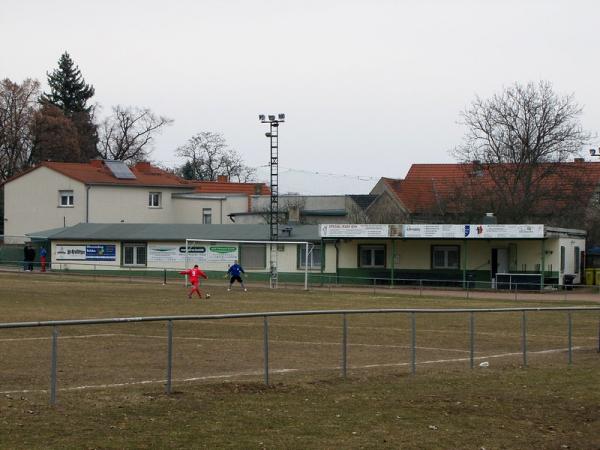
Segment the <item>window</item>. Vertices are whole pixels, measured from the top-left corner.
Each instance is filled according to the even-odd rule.
[[[459,246],[432,246],[432,269],[458,269],[460,261],[460,253]]]
[[[148,207],[153,208],[160,208],[161,206],[161,192],[151,192],[149,193],[148,202]]]
[[[146,266],[146,244],[140,243],[128,243],[123,245],[123,265],[128,266]]]
[[[266,266],[266,244],[249,244],[247,245],[240,245],[240,263],[244,269],[264,269]]]
[[[574,247],[574,273],[577,274],[580,272],[580,248],[578,247]]]
[[[320,269],[321,265],[321,245],[308,245],[308,270]],[[306,245],[301,243],[298,247],[298,268],[302,269],[306,268]]]
[[[372,245],[370,246],[366,245],[364,246],[359,246],[359,267],[363,268],[376,267],[385,267],[385,245]]]
[[[73,207],[74,205],[74,194],[72,190],[63,190],[59,191],[59,206],[62,207]]]
[[[212,222],[212,209],[210,208],[203,208],[202,213],[202,223],[205,224],[211,224]]]

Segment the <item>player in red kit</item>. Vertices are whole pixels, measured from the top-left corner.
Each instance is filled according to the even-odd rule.
[[[192,295],[195,291],[198,294],[199,298],[202,298],[202,293],[199,288],[200,284],[199,278],[202,277],[208,279],[207,275],[200,269],[197,264],[191,269],[186,270],[179,273],[181,274],[189,276],[189,280],[193,288],[188,292],[188,298],[192,299]],[[209,296],[207,293],[206,297],[208,298]]]

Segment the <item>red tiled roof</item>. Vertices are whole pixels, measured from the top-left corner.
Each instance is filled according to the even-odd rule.
[[[139,163],[129,168],[137,178],[133,179],[117,179],[104,164],[98,160],[88,163],[48,162],[43,162],[35,168],[42,166],[50,168],[66,176],[87,184],[119,185],[126,186],[157,186],[191,188],[191,183],[171,173],[147,163]]]
[[[466,188],[477,190],[477,186],[481,186],[484,190],[493,186],[489,171],[485,166],[476,166],[472,163],[462,163],[458,164],[413,164],[403,180],[399,180],[384,178],[385,182],[410,213],[435,213],[452,212],[453,205],[449,201],[458,189]],[[592,162],[558,163],[555,172],[545,179],[543,186],[553,186],[559,189],[568,190],[577,189],[583,198],[589,199],[600,181],[600,163]],[[541,207],[552,208],[550,199],[547,205]],[[572,180],[577,180],[577,186],[573,186]],[[510,169],[509,165],[503,167]],[[540,171],[544,168],[542,164]]]
[[[270,195],[271,193],[270,189],[263,183],[242,183],[218,181],[196,181],[191,182],[194,187],[196,192],[207,193],[232,193],[251,195]]]
[[[85,184],[96,185],[143,186],[169,187],[184,188],[204,193],[236,193],[250,195],[258,194],[267,195],[271,192],[264,183],[237,183],[226,181],[192,181],[186,180],[172,173],[145,162],[141,162],[129,168],[137,178],[133,179],[117,179],[101,160],[93,160],[89,163],[43,162],[8,180],[7,183],[40,167],[46,167]]]

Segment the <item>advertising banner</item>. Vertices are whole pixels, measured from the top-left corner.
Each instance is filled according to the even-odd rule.
[[[466,224],[462,225],[452,224],[407,224],[403,226],[403,237],[422,238],[445,238],[488,239],[492,238],[497,239],[502,238],[509,239],[540,238],[544,238],[544,226],[539,224]]]
[[[77,260],[86,261],[86,245],[56,245],[56,260]]]
[[[196,243],[188,246],[188,262],[199,262],[203,263],[218,262],[226,262],[233,263],[238,257],[238,247],[234,245],[200,245]],[[185,244],[148,244],[148,262],[158,262],[181,263],[186,262],[186,249]]]
[[[90,244],[88,245],[57,245],[55,260],[58,261],[116,261],[116,245],[112,244]]]
[[[349,238],[384,238],[389,236],[389,225],[385,224],[322,224],[319,228],[320,237],[324,238],[328,237]]]
[[[91,261],[116,261],[116,245],[112,244],[104,245],[106,244],[99,244],[95,245],[86,245],[86,260]]]

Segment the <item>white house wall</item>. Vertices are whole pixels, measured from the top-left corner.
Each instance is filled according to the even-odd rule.
[[[23,243],[25,234],[66,226],[72,226],[85,221],[86,209],[85,185],[46,167],[41,167],[5,184],[4,188],[5,210],[5,233],[7,243]],[[74,203],[73,207],[61,207],[59,194],[60,190],[73,191]]]
[[[226,272],[233,261],[202,261],[189,253],[186,265],[185,255],[181,255],[175,260],[168,261],[152,260],[148,250],[149,246],[168,248],[174,248],[185,247],[185,242],[157,241],[147,242],[147,262],[146,266],[125,266],[121,264],[122,258],[122,242],[118,241],[52,241],[51,254],[52,268],[58,270],[165,270],[182,270],[197,263],[205,271],[219,271]],[[105,261],[73,260],[59,259],[57,252],[58,247],[66,247],[70,248],[83,247],[96,244],[103,245],[115,245],[115,260]],[[305,269],[299,269],[297,263],[298,259],[299,244],[284,244],[284,250],[278,252],[278,268],[279,272],[298,273],[303,273]],[[331,246],[328,265],[335,272],[335,249]],[[270,266],[268,245],[266,251],[266,263],[264,269],[248,270],[248,272],[265,272]],[[239,244],[218,244],[214,245],[224,245],[237,247],[239,256]],[[210,243],[203,243],[197,242],[192,245],[210,245]],[[311,271],[312,273],[320,272],[320,267]]]
[[[246,212],[248,209],[248,197],[244,195],[228,196],[224,199],[217,198],[209,199],[173,198],[173,210],[174,218],[173,223],[192,224],[198,224],[202,223],[203,217],[203,208],[211,208],[212,220],[212,224],[232,224],[233,222],[229,219],[228,214],[235,213]]]
[[[183,190],[161,187],[97,186],[90,186],[89,195],[89,223],[117,223],[121,222],[136,223],[174,223],[173,201],[170,195],[175,192],[181,192]],[[161,207],[149,207],[149,192],[161,192]]]
[[[493,248],[506,249],[510,247],[516,248],[517,252],[512,263],[514,271],[539,271],[541,263],[542,245],[540,240],[470,240],[466,242],[462,240],[418,240],[396,240],[394,253],[392,241],[376,240],[341,240],[338,245],[340,249],[339,262],[339,268],[356,268],[358,260],[358,247],[364,245],[384,245],[386,249],[386,268],[424,270],[431,270],[431,246],[460,246],[461,264],[463,270],[466,254],[466,270],[491,270],[491,256]],[[561,244],[567,246],[566,254],[572,259],[567,258],[567,267],[574,267],[573,258],[574,247],[578,246],[583,250],[586,241],[579,239],[561,239],[559,245],[559,239],[547,239],[545,245],[546,250],[555,249],[552,255],[545,254],[546,270],[550,270],[549,265],[556,271],[559,264],[560,253],[559,248]],[[395,253],[395,260],[392,262]]]

